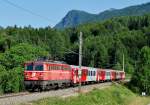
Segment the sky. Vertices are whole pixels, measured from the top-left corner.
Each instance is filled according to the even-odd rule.
[[[80,10],[95,14],[97,14],[103,11],[111,8],[120,9],[128,6],[137,5],[145,3],[150,2],[150,0],[0,0],[0,26],[4,27],[17,25],[18,26],[26,26],[30,25],[33,27],[38,27],[36,28],[49,26],[53,27],[54,26],[59,22],[60,22],[63,17],[71,10]]]

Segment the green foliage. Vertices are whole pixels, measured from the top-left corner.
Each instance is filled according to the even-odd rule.
[[[5,86],[7,79],[6,81],[7,78],[6,77],[7,73],[5,67],[1,65],[0,66],[0,93],[4,93],[5,90],[4,90],[6,86]]]
[[[138,67],[135,71],[131,81],[131,88],[137,88],[136,90],[139,92],[146,92],[149,96],[150,94],[150,69],[149,71],[150,65],[150,48],[146,46],[144,46],[141,50],[139,62],[139,66]]]
[[[23,63],[26,61],[33,60],[39,57],[46,56],[48,55],[48,51],[47,53],[44,49],[24,43],[22,43],[17,45],[16,45],[11,48],[4,53],[0,55],[0,60],[1,64],[0,69],[0,88],[1,92],[5,92],[3,93],[10,92],[18,92],[23,90],[24,89],[23,82],[24,77],[23,74]]]
[[[134,66],[128,63],[124,66],[126,66],[126,72],[130,74],[132,74],[133,73],[135,69]]]

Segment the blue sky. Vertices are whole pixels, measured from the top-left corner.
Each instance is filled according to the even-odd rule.
[[[0,26],[6,27],[15,25],[15,24],[19,26],[26,26],[30,25],[34,27],[43,27],[48,26],[48,25],[52,27],[60,21],[67,13],[69,11],[73,9],[78,10],[82,10],[87,12],[96,14],[108,9],[113,8],[119,9],[122,8],[133,5],[136,5],[144,3],[150,2],[150,0],[8,0],[16,4],[33,12],[44,17],[48,18],[49,19],[45,19],[38,16],[33,15],[27,12],[17,8],[5,2],[5,0],[0,0]]]

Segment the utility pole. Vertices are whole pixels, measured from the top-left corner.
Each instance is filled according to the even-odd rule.
[[[123,54],[123,72],[124,70],[124,52]]]
[[[80,32],[79,43],[79,69],[78,73],[79,77],[79,83],[78,92],[81,92],[81,80],[82,70],[81,65],[82,67],[82,32]]]

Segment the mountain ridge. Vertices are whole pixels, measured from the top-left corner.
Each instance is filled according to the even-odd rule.
[[[57,29],[62,29],[70,27],[75,27],[81,24],[88,23],[90,23],[100,21],[106,20],[114,17],[125,16],[137,16],[146,14],[150,13],[150,2],[149,2],[147,3],[146,3],[138,5],[131,6],[120,9],[116,9],[112,8],[109,9],[104,11],[97,14],[94,14],[90,13],[80,10],[73,10],[69,11],[63,19],[53,27]]]

